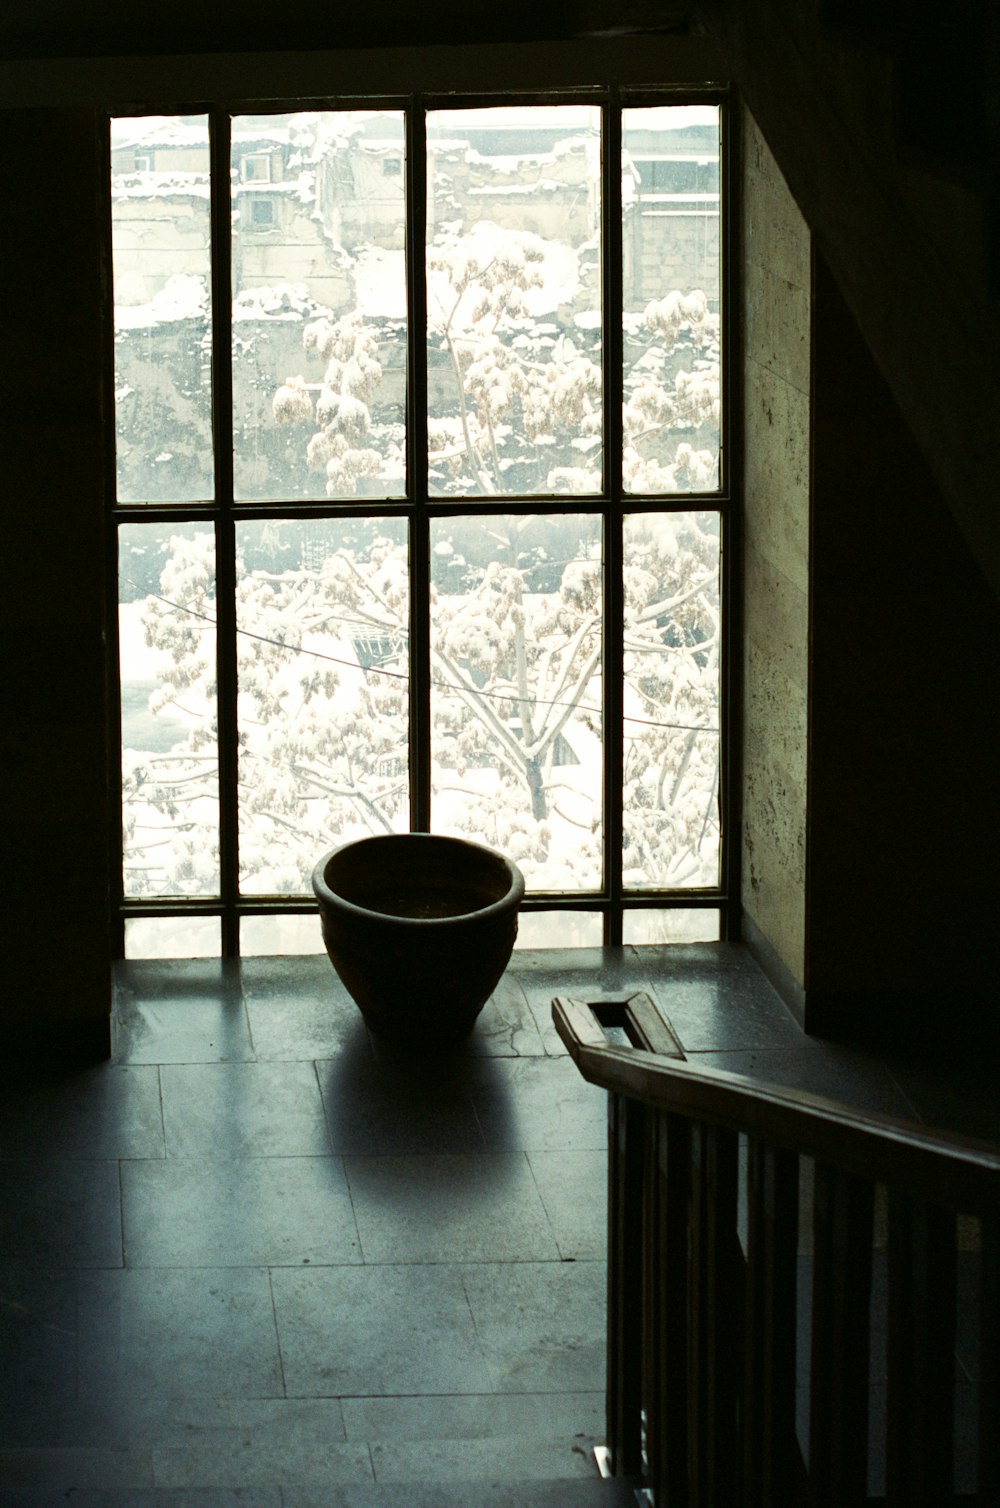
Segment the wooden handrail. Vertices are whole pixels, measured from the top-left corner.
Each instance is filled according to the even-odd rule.
[[[641,994],[622,1005],[554,999],[552,1018],[583,1077],[609,1092],[609,1175],[607,1457],[615,1474],[641,1482],[657,1508],[858,1508],[879,1503],[904,1508],[939,1508],[960,1502],[1000,1508],[1000,1148],[689,1061],[652,998]],[[976,1337],[974,1394],[978,1436],[974,1464],[956,1434],[956,1346],[962,1305],[966,1330]],[[879,1448],[884,1451],[885,1497],[868,1495]],[[962,1472],[975,1470],[976,1498],[955,1495],[960,1455]],[[803,1435],[795,1397],[804,1388],[809,1396],[808,1427]],[[868,1441],[871,1418],[878,1418],[878,1440]]]
[[[554,1024],[585,1080],[662,1111],[674,1112],[698,1121],[748,1133],[769,1144],[829,1162],[870,1181],[887,1183],[927,1200],[967,1214],[990,1214],[1000,1205],[1000,1153],[994,1144],[930,1131],[919,1124],[855,1108],[825,1097],[659,1054],[609,1045],[596,1026],[582,1036],[580,1003],[558,996],[552,1003]]]

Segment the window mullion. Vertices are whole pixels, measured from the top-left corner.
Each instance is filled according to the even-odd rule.
[[[222,955],[235,957],[239,950],[239,924],[237,910],[239,862],[238,846],[237,725],[237,694],[235,525],[232,510],[233,494],[231,288],[231,225],[230,188],[231,166],[230,119],[224,111],[214,111],[210,118],[212,265],[212,425],[214,450],[216,571],[218,751],[219,763],[219,822]]]
[[[604,476],[607,499],[604,534],[604,632],[603,655],[604,719],[604,882],[610,903],[604,917],[604,944],[616,946],[622,942],[623,768],[623,714],[622,393],[623,347],[622,298],[621,111],[616,92],[603,111],[602,172],[602,231]]]
[[[407,204],[407,429],[407,483],[411,509],[410,524],[409,758],[410,766],[410,826],[414,831],[429,831],[431,794],[430,720],[431,714],[429,624],[430,620],[428,482],[426,258],[427,187],[426,176],[426,119],[422,101],[418,97],[409,103],[406,128]]]

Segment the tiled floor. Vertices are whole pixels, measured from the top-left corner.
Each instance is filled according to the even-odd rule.
[[[987,1102],[960,1096],[937,1076],[893,1073],[879,1060],[806,1039],[743,951],[709,944],[692,948],[517,954],[469,1042],[448,1058],[412,1059],[372,1041],[324,958],[129,964],[120,973],[115,1061],[79,1073],[4,1083],[0,1114],[0,1502],[8,1506],[70,1502],[90,1508],[175,1508],[191,1504],[272,1508],[562,1504],[577,1508],[604,1499],[588,1450],[602,1435],[604,1340],[605,1102],[580,1079],[550,1025],[552,995],[616,1001],[645,988],[663,1004],[689,1056],[910,1117],[947,1109],[958,1128],[986,1134]]]

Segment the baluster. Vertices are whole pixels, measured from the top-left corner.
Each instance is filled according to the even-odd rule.
[[[744,1508],[768,1508],[793,1502],[799,1473],[795,1420],[796,1384],[796,1288],[798,1233],[798,1158],[796,1154],[749,1140],[747,1182],[748,1189],[746,1360],[741,1426],[743,1440]]]
[[[683,1508],[688,1504],[687,1371],[688,1347],[688,1217],[691,1145],[690,1123],[686,1118],[661,1112],[654,1118],[651,1145],[648,1217],[656,1225],[647,1244],[647,1366],[645,1392],[648,1485],[652,1488],[656,1502]]]
[[[692,1168],[689,1367],[689,1475],[693,1508],[731,1508],[738,1499],[738,1434],[737,1403],[742,1368],[741,1305],[743,1266],[737,1231],[738,1136],[732,1131],[697,1123],[692,1128]]]
[[[955,1331],[956,1317],[956,1223],[954,1214],[890,1190],[888,1210],[888,1350],[886,1502],[911,1508],[939,1508],[953,1493]]]
[[[981,1270],[979,1313],[979,1391],[978,1508],[1000,1508],[1000,1215],[994,1212],[979,1221]]]
[[[638,1476],[641,1471],[641,1428],[643,1317],[642,1310],[644,1153],[646,1110],[639,1102],[613,1093],[609,1097],[609,1172],[607,1387],[607,1439],[614,1475]]]
[[[853,1508],[867,1499],[870,1302],[872,1262],[874,1190],[871,1183],[819,1162],[815,1171],[814,1270],[813,1277],[809,1472],[814,1508]]]

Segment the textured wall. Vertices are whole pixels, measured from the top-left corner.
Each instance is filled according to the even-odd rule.
[[[806,775],[808,660],[810,313],[810,242],[808,230],[769,151],[752,119],[745,114],[742,136],[744,159],[743,225],[746,321],[743,371],[746,433],[745,488],[745,559],[743,903],[745,914],[798,985],[804,984],[805,930]]]

